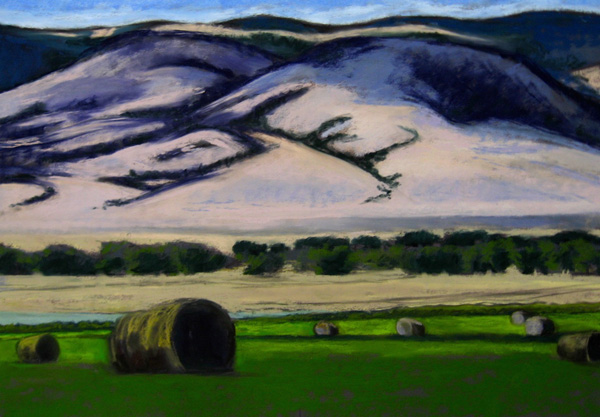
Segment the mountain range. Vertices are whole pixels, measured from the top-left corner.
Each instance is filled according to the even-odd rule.
[[[600,205],[600,15],[557,12],[540,12],[495,19],[474,21],[439,18],[390,18],[348,26],[329,26],[269,16],[258,16],[210,25],[151,22],[119,28],[95,28],[61,31],[0,27],[0,54],[9,64],[0,69],[4,92],[0,94],[0,222],[1,231],[163,228],[213,230],[282,230],[294,223],[305,230],[373,226],[384,218],[386,228],[410,219],[463,219],[465,224],[491,219],[507,226],[515,219],[547,217],[552,227],[571,215],[588,226],[598,217]]]

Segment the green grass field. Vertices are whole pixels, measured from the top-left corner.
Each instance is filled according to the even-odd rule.
[[[107,330],[55,334],[61,345],[61,356],[57,364],[25,365],[17,362],[15,343],[24,335],[0,334],[0,416],[393,416],[600,416],[600,364],[580,365],[560,360],[555,353],[558,335],[541,339],[524,337],[524,327],[511,325],[508,317],[491,308],[473,308],[478,315],[469,315],[459,309],[413,310],[414,316],[427,326],[428,336],[420,339],[404,339],[394,335],[395,318],[390,314],[374,318],[370,315],[337,316],[341,335],[330,339],[317,339],[312,336],[313,320],[308,318],[243,320],[237,322],[238,344],[235,373],[220,376],[142,374],[124,375],[113,372],[108,361]],[[569,308],[560,308],[548,315],[556,322],[559,334],[600,329],[600,312],[569,312]]]

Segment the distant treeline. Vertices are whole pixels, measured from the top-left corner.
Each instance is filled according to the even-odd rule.
[[[67,245],[51,245],[41,251],[33,252],[28,252],[8,246],[0,245],[0,274],[11,275],[24,275],[40,272],[45,275],[92,275],[96,274],[117,275],[133,274],[137,275],[158,274],[174,275],[179,274],[192,274],[202,272],[212,272],[235,263],[234,259],[214,249],[199,243],[176,242],[163,244],[145,245],[136,244],[124,241],[102,243],[100,253],[89,253]]]
[[[124,241],[103,243],[99,253],[90,253],[65,245],[52,245],[41,251],[29,252],[0,244],[0,275],[24,275],[39,272],[46,275],[87,275],[102,274],[109,275],[190,274],[213,271],[244,264],[244,274],[263,275],[278,272],[286,265],[298,271],[313,271],[317,274],[330,275],[344,275],[356,270],[386,270],[399,268],[409,273],[454,274],[501,273],[512,265],[524,274],[569,272],[573,274],[598,274],[600,270],[600,238],[583,231],[564,231],[551,236],[537,237],[490,234],[483,230],[454,232],[441,236],[425,231],[409,232],[391,239],[383,240],[376,236],[362,236],[352,239],[340,237],[309,237],[296,240],[292,248],[280,242],[269,245],[244,240],[236,242],[232,249],[235,257],[231,257],[203,244],[182,242],[147,245],[136,244]]]
[[[409,273],[452,274],[500,273],[513,265],[524,274],[569,272],[575,274],[597,274],[600,266],[600,238],[582,231],[567,231],[544,237],[508,236],[501,234],[490,234],[483,230],[473,231],[458,231],[441,236],[425,231],[410,232],[389,240],[383,240],[375,236],[361,236],[353,239],[334,237],[310,237],[297,240],[292,248],[279,244],[269,246],[247,241],[239,241],[232,247],[237,259],[247,264],[245,274],[262,274],[276,272],[288,261],[298,271],[313,271],[317,274],[332,275],[347,274],[354,270],[383,270],[400,268]]]

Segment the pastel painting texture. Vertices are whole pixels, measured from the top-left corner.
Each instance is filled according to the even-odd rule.
[[[594,0],[258,1],[163,0],[79,1],[4,0],[0,8],[0,417],[31,416],[512,416],[600,416],[600,3]]]

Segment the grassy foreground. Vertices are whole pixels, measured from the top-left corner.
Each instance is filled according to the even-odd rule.
[[[238,321],[238,345],[235,374],[215,376],[187,375],[119,375],[108,365],[107,330],[57,333],[62,351],[59,362],[46,365],[24,365],[16,362],[15,342],[24,335],[6,334],[0,336],[0,416],[347,416],[600,416],[600,366],[575,364],[560,360],[556,354],[556,336],[540,339],[526,338],[523,327],[511,325],[507,315],[497,315],[497,310],[477,307],[472,316],[459,309],[414,310],[427,327],[429,335],[425,338],[408,340],[394,336],[395,317],[339,316],[340,336],[334,339],[315,339],[312,335],[313,320],[258,319]],[[573,312],[562,307],[549,315],[557,324],[560,333],[600,329],[600,312]]]

